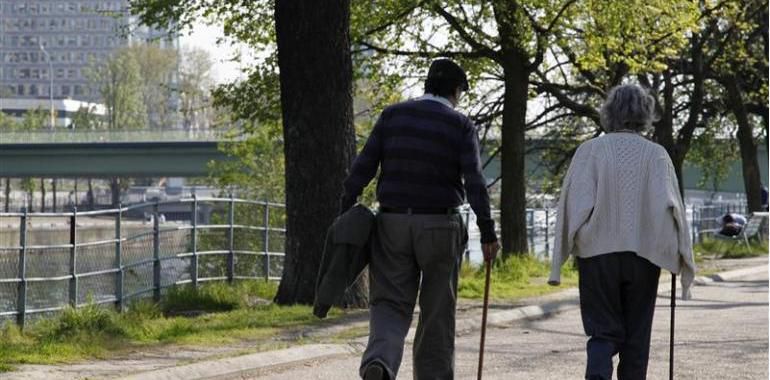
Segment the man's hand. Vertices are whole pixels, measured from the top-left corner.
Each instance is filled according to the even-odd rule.
[[[482,250],[485,262],[491,262],[495,259],[500,248],[500,244],[496,241],[491,243],[482,243]]]

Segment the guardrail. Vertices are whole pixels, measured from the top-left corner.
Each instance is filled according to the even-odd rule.
[[[237,134],[233,134],[227,129],[184,130],[180,129],[136,130],[85,130],[58,129],[54,130],[20,131],[4,132],[0,133],[0,144],[23,143],[98,143],[131,142],[173,142],[196,141],[200,142],[235,141],[241,138]]]
[[[29,315],[57,311],[69,306],[78,307],[90,302],[115,305],[122,312],[129,300],[152,293],[153,300],[159,301],[163,290],[174,285],[187,284],[194,286],[207,281],[249,279],[279,280],[283,256],[284,227],[272,227],[283,221],[284,205],[272,203],[232,198],[204,198],[195,196],[176,201],[145,203],[115,209],[83,212],[49,213],[0,213],[0,218],[18,218],[19,233],[18,246],[0,247],[0,318],[14,318],[22,328]],[[60,244],[29,244],[31,219],[42,218],[66,218],[68,226],[68,241]],[[80,241],[79,217],[100,221],[102,227],[114,217],[114,238],[94,241]],[[191,216],[190,224],[164,223],[158,206],[171,203],[189,204]],[[219,206],[218,218],[227,220],[223,223],[198,224],[200,203],[209,203]],[[123,220],[125,214],[138,209],[148,210],[151,223],[134,221],[131,229]],[[241,224],[235,223],[237,215],[247,220]],[[262,225],[253,225],[258,220]]]

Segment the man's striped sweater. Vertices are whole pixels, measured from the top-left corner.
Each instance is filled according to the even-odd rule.
[[[418,99],[400,103],[387,107],[380,116],[362,151],[354,162],[350,174],[344,183],[345,192],[342,201],[342,211],[352,207],[359,195],[380,169],[377,187],[377,198],[381,206],[400,208],[448,208],[460,206],[466,197],[476,215],[482,244],[497,241],[490,210],[489,199],[479,157],[479,144],[475,126],[470,119],[440,101]]]

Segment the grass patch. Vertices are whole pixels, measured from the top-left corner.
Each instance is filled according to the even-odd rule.
[[[329,341],[336,343],[344,343],[348,342],[353,339],[366,336],[368,335],[370,330],[368,324],[360,326],[351,327],[344,330],[340,332],[329,338]]]
[[[503,259],[496,260],[492,267],[490,289],[490,298],[499,300],[504,299],[509,300],[541,295],[577,285],[577,271],[570,262],[564,265],[562,269],[562,284],[558,287],[554,287],[547,284],[547,278],[550,273],[550,262],[541,261],[530,255],[513,255]],[[461,269],[458,290],[460,298],[477,299],[483,299],[485,276],[485,267],[481,264],[473,264],[465,262]]]
[[[764,241],[750,240],[748,248],[743,240],[727,240],[710,238],[706,238],[700,243],[695,245],[693,248],[695,255],[697,261],[704,256],[713,256],[717,258],[739,258],[756,257],[764,255],[768,255],[768,242]]]
[[[11,321],[0,329],[0,371],[9,371],[17,364],[50,364],[74,361],[89,358],[100,358],[135,347],[171,344],[222,344],[246,339],[260,341],[254,345],[259,349],[272,349],[278,344],[286,344],[268,339],[278,333],[302,326],[311,325],[320,322],[313,315],[311,306],[280,306],[271,304],[248,307],[250,297],[271,298],[275,291],[275,285],[244,282],[231,287],[219,283],[202,285],[198,291],[187,287],[173,289],[160,305],[145,301],[134,302],[126,313],[120,314],[109,308],[91,304],[75,309],[66,309],[55,317],[31,322],[23,332]],[[217,311],[192,318],[165,316],[163,311],[181,310]],[[334,318],[342,315],[341,311],[332,308],[329,317]],[[184,300],[182,296],[189,296],[191,300]]]

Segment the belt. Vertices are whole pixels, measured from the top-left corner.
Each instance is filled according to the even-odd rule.
[[[425,214],[448,215],[459,214],[460,210],[456,207],[448,208],[400,208],[381,206],[378,210],[383,213],[410,214]]]

